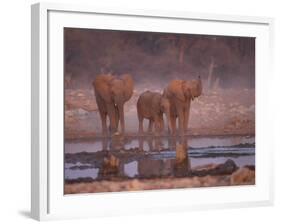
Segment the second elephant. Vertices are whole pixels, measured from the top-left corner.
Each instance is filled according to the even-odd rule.
[[[148,119],[149,121],[149,130],[151,133],[152,129],[153,124],[155,129],[155,130],[158,134],[163,131],[164,123],[163,118],[163,114],[166,114],[167,124],[170,128],[170,104],[168,99],[166,98],[161,94],[156,92],[147,91],[143,93],[142,93],[139,98],[137,102],[137,110],[139,122],[139,133],[142,134],[143,132],[143,122],[144,118]]]

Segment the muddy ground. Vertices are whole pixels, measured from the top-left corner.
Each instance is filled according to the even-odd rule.
[[[70,183],[66,183],[64,186],[64,193],[67,194],[86,193],[109,192],[134,191],[168,189],[184,188],[205,187],[227,186],[244,185],[255,185],[255,170],[250,169],[246,167],[238,169],[230,175],[212,175],[188,177],[180,177],[182,178],[174,177],[161,178],[147,179],[135,179],[115,181],[109,180],[94,181],[90,182]]]

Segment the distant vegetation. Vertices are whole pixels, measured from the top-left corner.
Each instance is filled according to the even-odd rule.
[[[89,29],[65,28],[64,35],[64,45],[65,77],[73,88],[89,87],[96,75],[102,73],[109,73],[117,74],[128,73],[132,74],[136,82],[156,82],[170,80],[174,78],[191,79],[199,75],[205,80],[207,85],[205,87],[210,88],[215,85],[224,88],[232,87],[255,88],[255,39],[251,37],[237,37],[215,36],[183,34],[156,33],[146,32],[112,31]]]

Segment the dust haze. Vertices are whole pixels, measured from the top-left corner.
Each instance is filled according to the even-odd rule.
[[[110,73],[117,76],[127,73],[132,75],[135,84],[133,96],[125,105],[126,130],[131,133],[137,132],[138,122],[136,108],[136,102],[140,94],[147,90],[162,92],[163,88],[173,79],[182,79],[187,80],[194,79],[200,76],[203,81],[203,95],[191,103],[191,111],[189,128],[191,134],[197,135],[222,134],[254,134],[255,126],[255,37],[238,37],[164,33],[117,31],[100,30],[92,29],[64,28],[64,62],[65,96],[65,133],[67,138],[74,138],[94,136],[101,131],[101,126],[93,89],[92,83],[96,76],[102,73]]]

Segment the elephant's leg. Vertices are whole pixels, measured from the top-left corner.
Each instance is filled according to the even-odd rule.
[[[116,112],[116,109],[113,103],[111,104],[107,104],[107,109],[110,120],[110,130],[111,134],[115,133],[117,130]]]
[[[125,126],[124,111],[124,106],[123,104],[119,104],[118,107],[119,116],[121,127],[121,133],[124,134],[125,132]]]
[[[164,129],[164,123],[163,116],[161,116],[160,119],[160,128],[159,133],[162,133]]]
[[[177,117],[173,116],[170,118],[171,126],[171,130],[169,130],[173,136],[174,135],[176,134],[176,118]]]
[[[118,131],[119,121],[120,120],[118,108],[115,106],[115,115],[116,127],[116,131]]]
[[[144,141],[143,137],[141,137],[138,139],[139,143],[139,150],[143,151],[144,150],[143,145],[144,145]]]
[[[147,140],[147,141],[149,148],[150,151],[153,151],[154,147],[153,149],[153,141],[152,137],[149,137]]]
[[[161,116],[159,116],[156,118],[157,122],[157,128],[156,132],[158,135],[162,134],[164,127],[164,122],[162,114]]]
[[[143,122],[144,118],[140,115],[138,115],[139,125],[139,134],[141,134],[142,136],[143,132]]]
[[[184,109],[184,131],[186,134],[188,127],[189,120],[190,108],[190,100],[188,100],[187,103],[186,107]]]
[[[149,121],[148,133],[152,133],[152,129],[154,121],[150,118]]]
[[[158,132],[159,130],[159,124],[160,126],[159,120],[157,116],[154,116],[153,119],[154,122],[153,123],[154,132]]]
[[[96,98],[96,102],[98,107],[99,113],[101,119],[102,127],[102,134],[105,136],[107,133],[107,108],[106,104],[97,93]]]
[[[183,135],[184,133],[184,113],[183,108],[179,105],[177,108],[178,119],[178,123],[179,131],[180,135]]]
[[[154,119],[154,130],[156,135],[159,135],[161,127],[161,119],[157,116],[155,116]]]
[[[171,124],[171,116],[172,115],[168,114],[169,115],[165,114],[165,121],[167,128],[168,133],[169,135],[172,129]],[[163,122],[163,131],[165,131],[165,126]]]
[[[102,125],[102,135],[104,135],[104,137],[107,133],[107,129],[106,118],[107,114],[105,113],[100,112],[100,114]]]
[[[140,108],[138,103],[137,105],[137,112],[139,124],[139,134],[142,135],[143,135],[143,122],[144,118],[142,114],[142,110]]]

